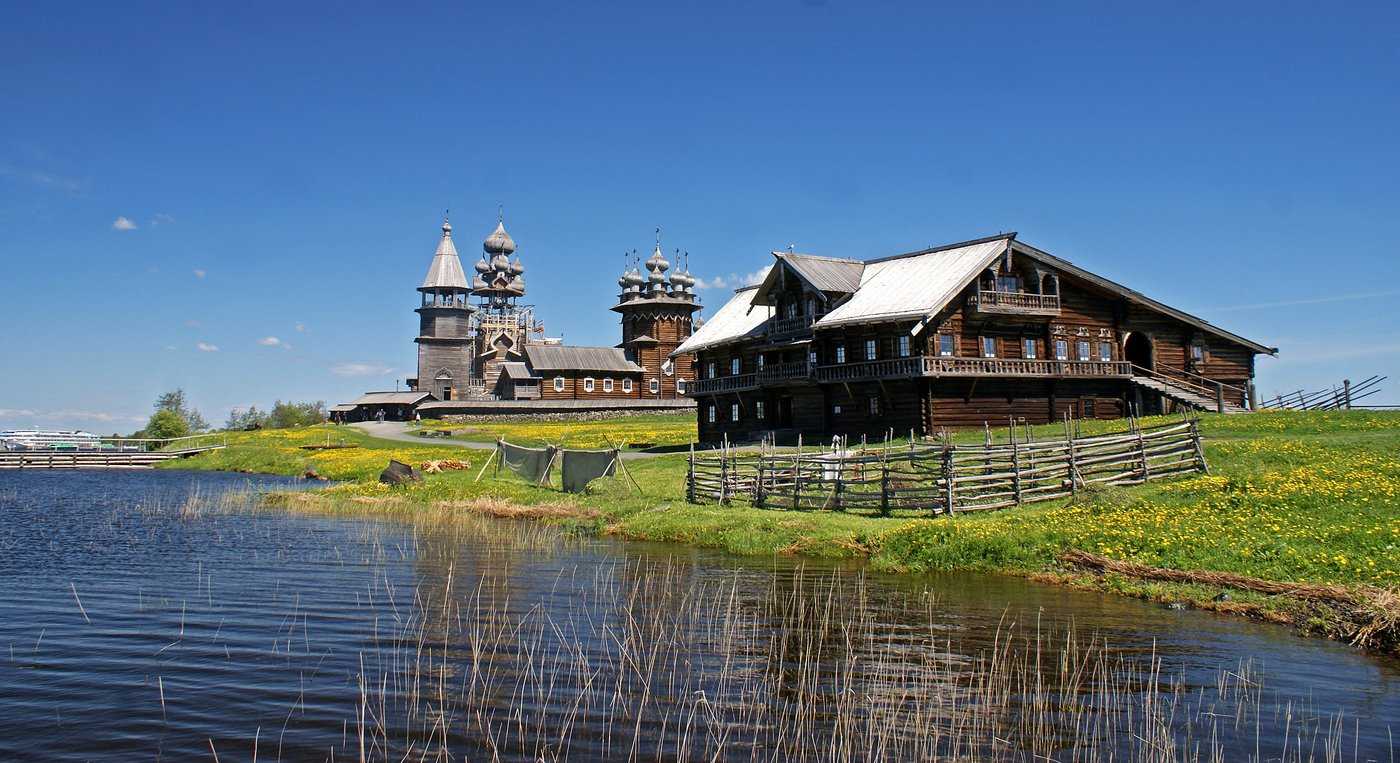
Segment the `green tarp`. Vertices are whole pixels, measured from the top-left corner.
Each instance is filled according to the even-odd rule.
[[[500,441],[498,445],[501,462],[508,468],[530,482],[537,484],[541,482],[557,450],[552,446],[545,448],[526,448]]]
[[[564,450],[562,454],[562,489],[566,492],[583,492],[589,482],[598,478],[615,474],[618,455],[618,450],[591,451]]]

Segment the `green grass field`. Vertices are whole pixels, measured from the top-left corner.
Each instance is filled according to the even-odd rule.
[[[418,422],[417,428],[428,431],[449,431],[454,439],[488,442],[501,438],[515,444],[530,446],[552,444],[584,449],[609,447],[609,443],[622,447],[684,446],[695,438],[696,424],[694,413],[682,414],[646,414],[589,421],[515,421],[507,420],[463,423],[432,420]]]
[[[1236,593],[1230,606],[1210,602],[1220,588],[1144,583],[1082,574],[1059,565],[1058,555],[1069,548],[1158,567],[1225,572],[1278,581],[1394,587],[1400,583],[1400,413],[1355,411],[1344,413],[1281,412],[1231,416],[1205,415],[1200,422],[1212,474],[1134,487],[1084,491],[1076,498],[975,515],[885,518],[830,512],[796,512],[743,506],[695,506],[684,502],[685,455],[666,455],[627,462],[642,491],[639,495],[625,479],[600,479],[583,495],[566,495],[551,487],[530,486],[506,471],[472,481],[490,452],[427,444],[421,446],[372,440],[349,428],[330,427],[231,434],[230,449],[175,463],[174,467],[247,470],[296,475],[309,468],[344,483],[328,488],[327,497],[353,497],[361,504],[387,499],[423,505],[480,502],[555,506],[553,515],[591,532],[715,547],[743,554],[797,553],[820,556],[865,557],[879,568],[902,571],[968,570],[1058,577],[1062,581],[1163,600],[1175,599],[1328,629],[1314,610],[1299,611],[1284,599]],[[396,489],[377,484],[375,477],[389,457],[415,463],[450,457],[470,462],[474,469],[429,476],[423,483]],[[346,450],[304,451],[299,445],[325,442],[327,437],[361,446]],[[1083,422],[1083,435],[1123,428],[1123,422]],[[1064,436],[1062,426],[1034,428],[1036,438]],[[966,432],[956,438],[980,442],[983,432]]]

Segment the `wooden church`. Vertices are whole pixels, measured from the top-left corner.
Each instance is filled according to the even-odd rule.
[[[671,272],[671,264],[662,253],[659,234],[655,250],[645,263],[635,262],[617,279],[621,292],[611,309],[620,314],[622,342],[614,347],[571,346],[545,336],[543,323],[535,318],[534,307],[525,303],[525,269],[514,242],[500,219],[485,241],[469,282],[453,240],[451,223],[444,221],[435,255],[420,287],[419,321],[417,377],[408,380],[409,389],[432,395],[434,401],[418,405],[418,411],[430,410],[433,415],[491,410],[488,402],[513,401],[510,410],[541,410],[568,407],[563,401],[616,401],[615,407],[642,407],[646,401],[669,401],[689,407],[686,386],[692,375],[689,357],[672,358],[677,348],[691,337],[694,314],[702,308],[694,290],[697,279],[686,270]]]
[[[928,434],[943,427],[1004,426],[1009,422],[1046,423],[1067,417],[1100,419],[1194,408],[1229,413],[1254,408],[1255,356],[1277,352],[1024,243],[1011,233],[866,261],[777,251],[761,283],[739,290],[706,324],[678,346],[672,357],[689,361],[696,373],[688,391],[697,401],[701,441],[756,439],[760,436],[905,433]]]

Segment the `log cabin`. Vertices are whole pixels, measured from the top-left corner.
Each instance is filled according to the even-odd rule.
[[[741,289],[673,353],[689,359],[696,374],[688,393],[697,400],[700,441],[840,435],[929,434],[941,428],[1004,426],[1010,421],[1038,424],[1069,418],[1107,419],[1192,408],[1232,413],[1254,408],[1255,356],[1277,352],[1051,255],[1008,233],[866,261],[777,251],[760,284]]]

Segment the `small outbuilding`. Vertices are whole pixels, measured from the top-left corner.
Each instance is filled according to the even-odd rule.
[[[349,422],[383,420],[392,421],[409,421],[415,417],[415,409],[420,403],[438,400],[431,393],[418,391],[398,392],[386,392],[368,392],[350,403],[334,406],[330,410],[332,420],[339,422]]]

